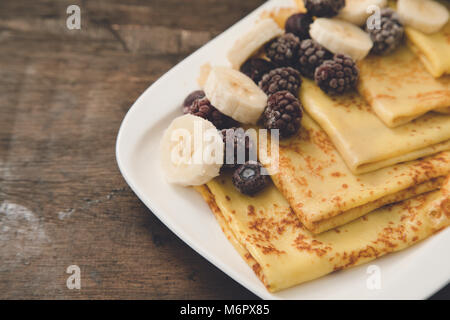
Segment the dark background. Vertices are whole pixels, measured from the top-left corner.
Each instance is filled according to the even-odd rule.
[[[252,299],[256,297],[209,263],[175,236],[134,195],[120,175],[115,160],[115,141],[119,126],[127,110],[144,90],[179,61],[263,3],[263,0],[152,0],[91,0],[87,1],[43,0],[0,0],[0,299],[65,299],[69,298],[118,299]],[[81,268],[82,290],[69,290],[66,286],[66,267],[77,264]],[[71,3],[81,7],[81,30],[67,30],[66,25],[66,9]],[[450,291],[448,287],[436,297],[450,299]]]

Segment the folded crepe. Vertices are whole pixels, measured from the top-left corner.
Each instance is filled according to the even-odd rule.
[[[300,98],[304,107],[312,118],[319,123],[322,128],[328,135],[352,172],[358,174],[369,172],[398,163],[413,160],[445,150],[450,150],[450,115],[430,113],[402,126],[394,128],[388,128],[372,111],[371,107],[356,93],[351,93],[341,96],[331,97],[322,92],[312,81],[305,79],[300,90]]]
[[[256,197],[249,197],[241,194],[234,188],[229,175],[223,175],[205,185],[197,188],[211,208],[227,237],[270,292],[275,292],[317,278],[337,270],[348,268],[370,261],[387,253],[404,249],[450,225],[450,181],[441,190],[427,193],[401,203],[377,210],[342,227],[317,235],[311,234],[298,219],[281,193],[272,184]]]
[[[404,28],[408,41],[407,40],[408,45],[421,61],[430,74],[437,78],[442,76],[445,74],[450,74],[450,44],[449,40],[450,34],[450,23],[447,23],[439,32],[432,34],[425,34],[419,31],[409,27]]]
[[[370,105],[378,117],[389,127],[395,127],[408,122],[430,111],[436,111],[450,113],[450,77],[448,76],[436,79],[429,73],[416,55],[406,46],[402,46],[391,54],[382,56],[370,55],[358,63],[360,70],[360,78],[358,88],[360,93]],[[443,61],[440,56],[435,58]],[[450,52],[447,50],[447,60]]]
[[[278,169],[274,166],[266,166],[274,183],[289,203],[304,226],[313,233],[319,233],[344,224],[386,204],[403,200],[422,193],[438,188],[443,177],[450,173],[450,151],[445,151],[423,159],[403,163],[356,176],[349,169],[341,157],[326,133],[305,113],[302,122],[302,127],[296,136],[279,142],[279,154],[273,152],[268,156],[272,164],[278,160]],[[368,145],[376,145],[372,140],[359,136]]]
[[[435,33],[431,34],[426,34],[410,27],[405,27],[405,31],[408,45],[417,55],[431,75],[437,78],[445,74],[450,74],[450,20],[442,29]],[[450,3],[447,1],[441,1],[441,3],[447,7],[447,10],[450,10]]]

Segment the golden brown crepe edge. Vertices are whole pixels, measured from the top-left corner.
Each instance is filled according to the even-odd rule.
[[[345,269],[367,263],[389,253],[400,251],[413,245],[444,229],[450,225],[450,175],[446,177],[442,187],[440,197],[425,206],[419,206],[423,211],[415,212],[416,208],[411,209],[410,202],[422,199],[426,204],[426,197],[436,192],[426,193],[402,202],[402,208],[406,215],[401,220],[404,218],[407,220],[415,218],[419,214],[423,219],[423,223],[427,222],[428,232],[419,232],[419,236],[415,236],[410,243],[401,241],[394,246],[389,243],[388,239],[393,236],[392,229],[388,224],[379,235],[377,241],[386,242],[386,246],[381,249],[375,249],[368,245],[366,250],[354,251],[344,255],[344,259],[339,266],[335,266],[334,271]],[[206,201],[219,223],[224,233],[228,239],[266,287],[268,291],[273,293],[291,287],[316,279],[332,272],[330,271],[306,281],[294,282],[290,285],[281,287],[275,286],[271,286],[265,276],[261,266],[234,234],[216,202],[215,197],[206,185],[194,187]],[[439,221],[440,217],[448,221],[445,223]],[[363,216],[357,220],[365,220]],[[357,221],[353,221],[352,224]]]
[[[318,234],[343,225],[359,218],[383,206],[403,201],[425,193],[439,189],[445,180],[445,176],[441,176],[398,192],[381,198],[370,202],[366,204],[349,210],[337,216],[335,216],[329,219],[325,219],[304,224],[313,234]]]
[[[210,190],[207,185],[195,186],[194,188],[202,197],[206,202],[213,213],[221,228],[224,234],[228,240],[233,246],[239,254],[250,267],[266,288],[271,293],[271,288],[267,282],[260,265],[242,243],[238,240],[233,231],[230,227],[217,204],[214,196]]]

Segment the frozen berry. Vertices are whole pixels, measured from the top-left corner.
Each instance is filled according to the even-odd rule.
[[[203,90],[198,90],[191,92],[185,99],[183,103],[183,112],[185,113],[189,113],[184,111],[185,109],[190,107],[193,102],[198,99],[201,99],[205,97],[205,94]]]
[[[267,74],[265,74],[259,83],[259,85],[264,92],[269,96],[279,91],[287,90],[296,96],[298,95],[298,91],[300,87],[301,83],[300,73],[296,70],[290,67],[286,67],[284,68],[278,68],[271,71]]]
[[[308,14],[301,13],[297,13],[290,16],[286,21],[285,25],[285,29],[286,33],[292,33],[298,37],[301,40],[310,38],[309,31],[310,24],[313,22],[312,17]]]
[[[265,47],[267,56],[275,65],[280,66],[291,66],[295,64],[299,47],[300,41],[298,37],[291,33],[287,33],[283,35],[268,43]]]
[[[299,50],[299,54],[298,63],[297,67],[302,75],[313,80],[314,76],[315,69],[325,61],[332,58],[332,53],[330,52],[318,43],[311,39],[306,39],[301,42]]]
[[[396,49],[402,41],[404,33],[404,28],[397,13],[393,10],[389,8],[385,8],[381,10],[380,28],[376,28],[372,26],[365,25],[365,31],[368,32],[373,42],[373,46],[371,52],[379,55],[389,53]]]
[[[349,56],[341,54],[335,54],[332,60],[327,60],[318,67],[315,72],[315,81],[322,90],[328,94],[340,94],[355,88],[359,75],[359,71],[354,61]]]
[[[262,190],[268,185],[269,181],[268,175],[264,174],[265,170],[259,162],[253,161],[249,161],[239,167],[234,173],[232,177],[232,181],[235,187],[242,193],[248,195],[253,195]]]
[[[302,115],[301,104],[297,98],[288,91],[280,91],[270,96],[268,100],[268,104],[262,116],[262,120],[266,129],[278,129],[281,137],[289,137],[295,134],[300,129]]]
[[[241,66],[240,71],[247,75],[249,77],[257,84],[258,84],[264,74],[268,73],[271,70],[275,68],[275,66],[269,61],[264,59],[256,58],[251,58],[248,60]]]
[[[230,128],[237,125],[237,122],[231,118],[225,115],[215,108],[206,97],[194,100],[190,106],[184,108],[184,113],[187,114],[187,113],[195,115],[208,120],[213,123],[216,128],[221,129],[226,128]]]
[[[305,8],[306,8],[308,13],[313,16],[320,17],[331,17],[336,16],[339,12],[345,5],[345,0],[303,0]]]
[[[233,127],[235,128],[225,129],[221,130],[221,133],[225,147],[223,168],[235,168],[237,164],[242,164],[250,160],[250,153],[253,146],[252,142],[249,136],[245,134],[244,128]]]

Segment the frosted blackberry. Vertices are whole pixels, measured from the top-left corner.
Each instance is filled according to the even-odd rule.
[[[192,92],[185,98],[185,99],[183,103],[183,111],[184,113],[188,113],[189,112],[184,112],[186,110],[188,109],[185,109],[190,107],[190,106],[195,100],[200,99],[205,97],[205,94],[203,90],[197,90]]]
[[[267,74],[265,74],[259,83],[259,85],[264,92],[269,96],[279,91],[287,90],[297,97],[301,82],[300,73],[296,70],[290,67],[284,68],[278,68],[271,71]]]
[[[263,170],[265,170],[259,162],[253,161],[249,161],[237,168],[232,177],[232,181],[235,187],[242,193],[248,195],[253,195],[259,192],[265,188],[269,184],[269,179],[268,175],[263,175]]]
[[[268,104],[262,116],[262,121],[266,129],[279,129],[280,137],[289,137],[295,134],[299,130],[301,123],[302,113],[300,101],[288,91],[280,91],[270,96],[268,100]]]
[[[403,40],[404,31],[404,27],[400,21],[398,14],[393,10],[389,8],[385,8],[381,10],[380,28],[370,28],[366,24],[365,31],[368,32],[373,42],[373,46],[371,50],[372,53],[380,55],[389,53],[395,50]]]
[[[345,0],[303,0],[305,8],[306,8],[308,13],[313,16],[320,17],[331,17],[336,16],[339,12],[345,5]]]
[[[242,164],[250,160],[250,151],[253,146],[252,142],[249,136],[244,134],[246,133],[243,128],[232,127],[234,128],[225,129],[221,130],[221,134],[223,138],[224,146],[225,150],[224,155],[224,161],[223,168],[235,168],[238,164]],[[231,149],[227,146],[230,145]]]
[[[298,37],[291,33],[287,33],[283,35],[268,43],[265,48],[267,57],[277,66],[291,66],[295,64],[299,47],[300,41]]]
[[[271,62],[264,59],[256,58],[251,58],[248,60],[241,66],[240,71],[247,75],[249,77],[257,84],[258,84],[264,74],[268,73],[271,70],[275,68],[275,67]]]
[[[324,61],[315,71],[315,81],[324,92],[328,94],[341,94],[352,89],[356,86],[359,75],[359,71],[354,61],[349,56],[341,54],[335,54],[333,59]]]
[[[190,106],[186,107],[185,106],[183,110],[185,114],[191,114],[208,120],[213,123],[215,127],[219,129],[230,128],[236,126],[237,122],[231,118],[225,115],[215,108],[206,97],[194,100]]]
[[[297,13],[290,16],[286,21],[285,25],[285,29],[286,33],[292,33],[298,37],[301,40],[310,38],[309,31],[310,24],[313,22],[312,17],[308,14],[301,13]]]
[[[317,67],[321,65],[324,61],[332,58],[332,53],[330,52],[318,43],[311,39],[306,39],[301,42],[299,50],[298,59],[298,63],[297,68],[301,73],[302,75],[311,79],[314,79],[314,73]]]

